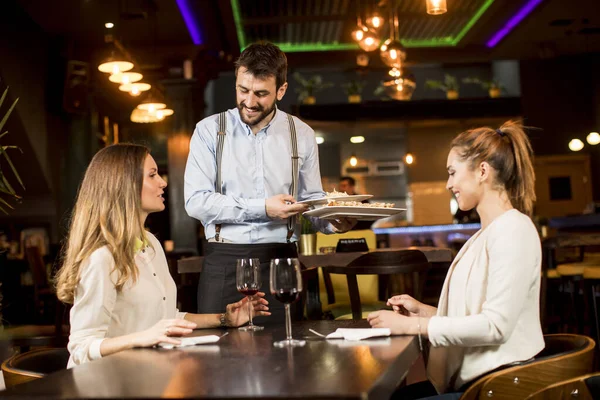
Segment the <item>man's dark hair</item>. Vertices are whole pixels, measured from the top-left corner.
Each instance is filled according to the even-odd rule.
[[[276,88],[279,89],[287,80],[287,59],[284,53],[276,45],[266,42],[261,43],[256,43],[252,44],[245,49],[235,63],[235,70],[236,78],[239,67],[244,67],[255,77],[261,79],[265,79],[272,76],[276,77]]]
[[[348,182],[351,186],[355,186],[356,184],[355,179],[349,176],[344,176],[340,178],[340,182],[344,181],[348,181]]]

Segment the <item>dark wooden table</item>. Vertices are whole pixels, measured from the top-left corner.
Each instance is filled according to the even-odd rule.
[[[299,259],[302,264],[308,268],[323,266],[345,266],[359,257],[369,252],[341,252],[337,253],[333,253],[309,255],[299,255]],[[418,250],[423,252],[430,263],[450,263],[452,260],[452,254],[451,250],[447,248],[429,247],[407,247],[403,248],[377,249],[373,251],[378,252],[405,250]],[[196,256],[180,259],[178,261],[178,271],[180,274],[187,273],[198,273],[202,271],[203,257]]]
[[[331,399],[386,399],[404,378],[419,355],[418,345],[414,336],[400,336],[384,338],[375,338],[357,342],[317,339],[308,328],[327,334],[340,327],[368,327],[367,322],[337,321],[312,321],[293,324],[293,337],[307,339],[304,347],[281,349],[273,347],[273,342],[285,338],[285,326],[265,326],[265,331],[252,333],[229,329],[229,333],[216,344],[169,350],[159,349],[138,349],[121,352],[87,364],[53,374],[43,379],[26,383],[0,394],[1,398],[101,398],[105,399],[124,398],[250,398],[273,399],[306,398]],[[198,330],[196,335],[223,334],[223,330]]]
[[[346,266],[361,256],[370,252],[335,252],[333,253],[309,255],[299,255],[299,260],[307,269],[303,271],[306,291],[304,300],[306,308],[306,313],[309,319],[320,319],[322,314],[322,308],[320,296],[318,273],[318,267],[323,266]],[[424,253],[430,263],[435,267],[440,267],[444,277],[448,267],[452,261],[452,249],[444,248],[420,246],[416,247],[394,248],[378,249],[371,252],[382,252],[404,250],[418,250]],[[177,263],[177,269],[179,274],[194,273],[198,273],[202,271],[203,261],[204,257],[196,256],[179,259]]]

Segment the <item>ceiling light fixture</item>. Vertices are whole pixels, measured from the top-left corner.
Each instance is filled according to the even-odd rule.
[[[586,139],[589,145],[598,145],[600,142],[600,134],[597,132],[591,132],[587,135]]]
[[[356,144],[363,143],[365,140],[364,136],[353,136],[350,138],[350,142],[354,144]]]
[[[106,22],[108,23],[105,23],[105,28],[110,29],[114,27],[114,23],[110,22]]]
[[[349,162],[352,167],[354,167],[358,164],[358,160],[356,156],[353,154],[350,159]]]
[[[409,165],[413,164],[414,160],[414,156],[410,153],[407,153],[405,156],[405,163]]]
[[[395,12],[396,4],[395,2],[390,2],[390,36],[380,48],[380,56],[382,60],[387,66],[395,68],[401,68],[403,63],[406,58],[406,50],[398,38],[398,27],[399,25],[397,13]]]
[[[316,136],[316,142],[317,144],[321,144],[324,143],[325,140],[324,139],[322,136]]]
[[[584,146],[584,143],[579,139],[572,139],[569,143],[569,149],[574,152],[582,150]]]
[[[151,89],[151,85],[147,83],[137,82],[135,83],[119,85],[119,90],[126,92],[129,92],[130,95],[135,96],[139,96],[142,92],[147,91]]]
[[[109,80],[114,83],[124,84],[128,84],[140,81],[143,77],[143,75],[139,73],[135,72],[121,72],[116,74],[112,74],[109,76]]]
[[[446,0],[426,0],[427,13],[431,15],[439,15],[443,14],[447,12],[447,7]]]
[[[543,1],[541,0],[528,0],[508,21],[500,30],[495,33],[492,37],[485,45],[489,48],[493,48],[506,36],[524,19]]]

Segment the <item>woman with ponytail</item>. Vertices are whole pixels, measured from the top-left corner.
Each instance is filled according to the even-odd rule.
[[[120,144],[104,148],[95,155],[87,169],[79,190],[71,221],[70,229],[62,266],[57,276],[57,297],[64,302],[73,304],[70,314],[71,329],[68,346],[70,354],[69,367],[93,360],[120,351],[136,347],[151,347],[159,343],[180,344],[178,337],[190,334],[193,329],[223,326],[240,326],[248,321],[247,299],[228,305],[222,314],[201,314],[181,313],[176,308],[177,293],[175,284],[169,272],[166,257],[158,240],[143,228],[148,214],[165,210],[163,192],[167,184],[158,173],[157,165],[146,147],[132,144]],[[259,293],[253,302],[256,315],[269,315],[263,293]]]
[[[468,240],[455,258],[447,274],[437,308],[422,303],[407,295],[394,296],[387,301],[394,311],[379,311],[369,314],[368,319],[372,327],[387,327],[395,334],[418,335],[420,343],[431,345],[427,367],[429,380],[400,389],[394,397],[406,399],[458,399],[467,387],[481,376],[493,370],[532,358],[544,348],[539,309],[541,262],[541,243],[536,229],[530,218],[535,200],[534,185],[535,178],[532,160],[532,150],[528,137],[519,123],[508,121],[498,129],[476,128],[459,134],[452,143],[447,162],[448,178],[447,187],[454,195],[461,210],[476,210],[481,220],[481,229]]]

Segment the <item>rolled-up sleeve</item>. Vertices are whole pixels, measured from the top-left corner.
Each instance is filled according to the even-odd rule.
[[[268,220],[265,207],[265,199],[249,199],[220,194],[215,191],[215,184],[217,172],[216,157],[216,137],[218,128],[214,120],[203,120],[197,124],[190,143],[190,150],[187,161],[184,177],[184,188],[185,208],[189,216],[198,219],[206,226],[210,224],[233,223],[239,223],[247,221],[264,221]]]
[[[100,346],[106,336],[111,317],[117,298],[117,292],[114,282],[111,278],[111,272],[114,266],[114,261],[111,255],[103,248],[93,253],[82,265],[80,279],[76,289],[74,303],[70,313],[71,327],[68,348],[71,355],[71,364],[78,365],[93,360],[101,358]]]

